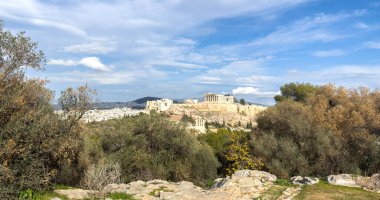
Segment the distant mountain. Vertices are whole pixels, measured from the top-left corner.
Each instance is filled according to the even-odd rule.
[[[133,101],[130,101],[138,104],[146,104],[147,100],[148,101],[160,100],[162,98],[156,97],[142,97],[144,98],[140,98]]]

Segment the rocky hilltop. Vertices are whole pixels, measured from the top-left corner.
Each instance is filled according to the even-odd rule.
[[[126,184],[111,184],[105,187],[102,192],[105,193],[111,193],[120,192],[129,194],[134,196],[134,198],[144,200],[157,200],[161,199],[172,200],[249,200],[258,197],[272,186],[277,177],[267,172],[254,170],[240,170],[230,177],[216,179],[215,183],[211,189],[207,190],[194,185],[193,183],[185,181],[177,182],[177,183],[160,180],[144,181],[137,181]],[[56,190],[57,193],[64,195],[71,199],[84,199],[96,193],[96,191],[92,191],[76,189],[77,190]]]
[[[267,107],[255,105],[243,105],[235,103],[231,104],[215,103],[211,103],[201,102],[203,103],[189,104],[174,104],[165,112],[169,114],[174,118],[181,118],[185,114],[189,116],[200,117],[204,119],[208,122],[224,123],[228,123],[233,126],[244,126],[248,123],[252,123],[255,124],[256,117],[258,113],[265,110]]]
[[[296,176],[290,179],[292,185],[283,186],[279,186],[276,176],[264,171],[250,170],[239,170],[229,177],[216,179],[211,189],[206,189],[199,187],[188,181],[172,182],[162,180],[140,181],[136,181],[126,184],[110,184],[104,187],[102,191],[96,191],[77,189],[55,190],[56,193],[63,195],[70,199],[85,199],[99,197],[102,195],[112,193],[123,193],[131,195],[134,199],[145,200],[238,200],[267,199],[290,200],[297,196],[303,189],[305,184],[311,186],[319,183],[319,179],[306,177]],[[331,175],[327,177],[327,183],[322,183],[322,187],[326,189],[326,184],[353,187],[357,187],[356,193],[362,189],[369,191],[375,195],[369,195],[378,200],[376,193],[380,193],[380,174],[375,174],[370,177],[355,176],[350,174],[340,174],[338,175]],[[278,187],[282,188],[279,192],[278,196],[267,198],[268,193],[275,191]],[[349,195],[351,191],[340,188],[334,188],[344,192],[337,195]],[[55,200],[60,200],[60,198],[52,198]],[[284,179],[278,181],[283,183]]]

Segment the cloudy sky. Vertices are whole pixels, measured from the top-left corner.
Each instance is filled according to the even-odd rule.
[[[0,0],[0,18],[4,21],[5,29],[15,32],[24,31],[34,40],[45,53],[48,61],[43,72],[28,71],[28,76],[50,79],[48,87],[58,93],[67,87],[87,84],[98,91],[98,99],[102,101],[127,101],[146,96],[153,96],[175,98],[200,97],[206,92],[229,93],[253,102],[268,104],[273,104],[273,96],[278,92],[281,85],[288,82],[309,82],[315,84],[333,83],[348,87],[357,87],[364,86],[374,89],[380,88],[380,1],[359,0],[175,0],[14,0]]]

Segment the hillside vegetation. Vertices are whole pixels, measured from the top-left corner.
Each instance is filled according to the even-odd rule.
[[[288,84],[280,89],[287,91],[282,99],[274,106],[261,113],[257,119],[258,127],[253,133],[251,142],[253,154],[263,159],[267,170],[281,177],[289,177],[294,175],[325,176],[331,174],[347,173],[366,174],[377,173],[380,168],[380,91],[371,91],[366,88],[352,89],[348,90],[342,87],[335,87],[334,85],[314,86],[312,90],[308,87],[307,94],[300,98],[298,87],[303,88],[303,84]],[[294,90],[288,88],[290,85]],[[286,88],[293,92],[288,92]]]

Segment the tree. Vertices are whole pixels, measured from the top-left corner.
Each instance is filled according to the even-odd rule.
[[[253,132],[251,142],[254,152],[262,158],[268,170],[280,177],[288,177],[296,175],[323,176],[331,174],[346,173],[368,174],[376,173],[380,166],[380,140],[379,136],[380,124],[380,111],[376,102],[379,95],[379,91],[371,91],[367,88],[347,89],[329,84],[318,87],[313,93],[308,93],[302,101],[283,101],[259,114],[257,119],[258,129]]]
[[[85,143],[83,155],[82,158],[86,158],[87,162],[95,165],[104,159],[108,162],[119,162],[122,170],[122,177],[125,182],[137,180],[144,180],[161,179],[175,181],[188,180],[200,185],[204,184],[207,181],[212,180],[216,177],[218,162],[211,149],[207,144],[202,144],[197,140],[195,135],[189,133],[183,124],[176,124],[160,114],[152,112],[150,115],[143,115],[95,123],[90,126],[86,135],[86,141],[91,141]]]
[[[246,103],[244,99],[240,99],[240,103],[241,105],[245,105]]]
[[[231,175],[236,172],[236,171],[246,169],[259,170],[265,165],[260,161],[261,160],[254,157],[250,154],[250,149],[247,141],[241,141],[237,138],[236,134],[232,134],[231,141],[231,143],[228,147],[226,151],[226,159],[228,163],[226,170],[227,174],[227,175]]]
[[[42,71],[45,58],[42,52],[37,49],[37,43],[34,42],[22,32],[14,35],[8,31],[3,30],[2,22],[0,22],[0,189],[0,199],[16,199],[20,191],[28,189],[37,190],[43,190],[49,188],[53,182],[57,181],[64,167],[76,163],[76,156],[79,150],[80,142],[79,136],[80,126],[77,121],[73,123],[67,123],[66,120],[55,114],[51,102],[54,93],[45,88],[45,80],[29,79],[25,77],[25,69],[30,68]],[[66,126],[70,124],[70,129]],[[75,176],[72,173],[70,177]]]
[[[280,87],[281,93],[281,95],[277,95],[273,98],[277,101],[275,102],[280,102],[284,100],[304,101],[308,94],[310,94],[316,91],[318,87],[310,84],[308,83],[288,83]]]

